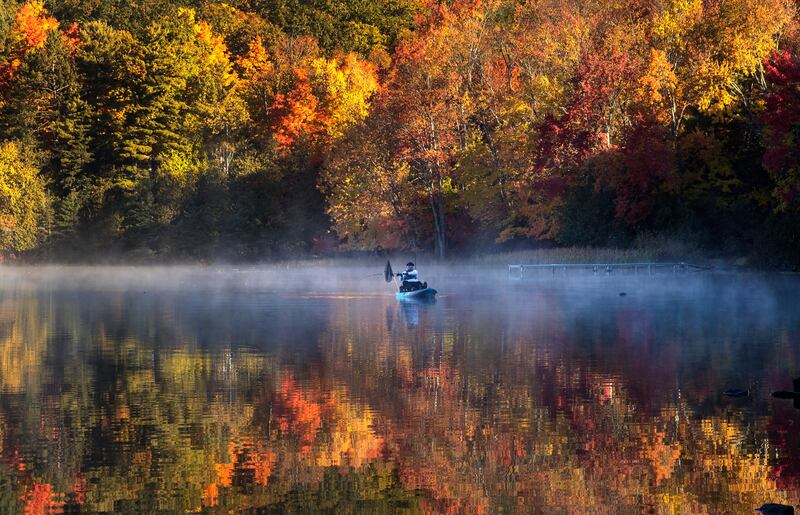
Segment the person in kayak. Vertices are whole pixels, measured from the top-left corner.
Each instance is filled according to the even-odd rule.
[[[405,271],[397,274],[400,278],[402,282],[400,289],[401,292],[407,292],[420,290],[427,287],[427,283],[419,282],[418,273],[413,262],[409,262],[406,266],[407,267]]]

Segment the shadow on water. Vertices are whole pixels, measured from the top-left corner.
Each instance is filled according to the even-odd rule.
[[[604,277],[550,278],[515,282],[486,270],[430,269],[427,278],[442,294],[436,303],[399,302],[384,283],[358,279],[362,271],[248,269],[243,270],[172,269],[4,271],[0,292],[0,512],[36,511],[133,512],[201,510],[479,512],[749,512],[767,503],[792,505],[800,503],[800,411],[770,393],[788,388],[800,370],[800,310],[796,279],[761,276]]]

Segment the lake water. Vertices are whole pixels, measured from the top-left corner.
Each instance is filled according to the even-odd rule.
[[[441,292],[436,304],[400,303],[380,277],[362,277],[382,267],[373,269],[189,268],[157,269],[1,269],[0,274],[0,512],[180,512],[191,511],[432,513],[748,513],[767,501],[800,505],[800,408],[769,396],[773,390],[792,390],[792,379],[800,375],[800,280],[795,276],[700,274],[638,276],[578,275],[509,280],[502,269],[421,269],[424,278]],[[746,398],[730,398],[721,393],[732,387],[750,391]]]

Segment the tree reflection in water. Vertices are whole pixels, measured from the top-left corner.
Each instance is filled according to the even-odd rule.
[[[252,292],[218,293],[212,298],[166,291],[157,293],[24,290],[5,291],[0,302],[0,511],[38,513],[63,510],[144,512],[250,508],[477,513],[555,509],[560,511],[713,513],[750,510],[766,502],[800,503],[800,454],[796,431],[800,418],[790,404],[773,404],[767,392],[790,379],[797,364],[798,313],[781,301],[784,291],[778,286],[771,311],[736,317],[752,300],[723,286],[712,286],[704,297],[675,294],[620,300],[597,291],[543,288],[475,298],[453,295],[433,305],[400,305],[389,295],[318,296],[313,298],[279,295],[269,299]],[[745,399],[726,399],[719,393],[735,382],[747,386],[753,394]]]

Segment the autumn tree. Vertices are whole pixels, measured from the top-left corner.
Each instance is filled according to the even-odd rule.
[[[396,151],[400,146],[398,129],[386,103],[381,102],[375,106],[367,119],[350,129],[340,143],[335,146],[329,155],[321,179],[321,187],[326,194],[329,214],[333,221],[334,229],[347,248],[363,250],[377,248],[387,249],[417,248],[420,238],[417,220],[418,193],[411,181],[409,166]]]
[[[18,142],[7,142],[0,145],[0,224],[0,244],[3,252],[19,252],[35,248],[45,239],[46,224],[49,213],[49,201],[44,182],[32,158],[33,152]]]
[[[6,62],[2,65],[7,83],[2,96],[3,105],[0,116],[5,137],[22,141],[30,148],[37,148],[44,162],[43,171],[50,181],[50,188],[54,193],[54,206],[56,214],[51,235],[56,239],[64,239],[73,234],[78,223],[78,215],[86,194],[86,184],[82,175],[84,168],[90,161],[88,107],[81,97],[81,84],[74,58],[79,44],[78,28],[74,26],[59,31],[59,24],[39,2],[29,2],[20,6],[10,31]]]
[[[800,82],[800,59],[786,51],[774,53],[767,62],[766,76],[772,88],[766,100],[766,108],[763,115],[766,126],[766,138],[767,150],[764,156],[764,163],[773,178],[775,186],[773,193],[777,202],[778,209],[782,211],[796,210],[800,193],[800,168],[798,162],[800,147],[800,93],[798,89]]]
[[[22,139],[28,144],[34,144],[40,133],[53,118],[59,102],[64,97],[63,92],[71,86],[74,93],[74,72],[63,58],[64,49],[59,40],[58,21],[49,14],[41,2],[34,1],[21,5],[9,32],[4,59],[0,66],[0,74],[4,83],[3,98],[2,126],[5,137]],[[66,69],[56,65],[67,65]]]
[[[256,12],[283,29],[290,36],[312,35],[326,51],[341,50],[347,52],[356,52],[365,57],[375,50],[393,50],[404,30],[413,28],[413,16],[417,10],[417,3],[413,0],[380,0],[372,2],[336,0],[325,3],[310,3],[297,0],[281,0],[277,1],[255,0],[253,4]]]
[[[411,183],[425,196],[430,212],[435,253],[440,258],[445,257],[447,249],[446,196],[453,189],[454,157],[464,141],[458,130],[460,120],[457,105],[459,83],[452,74],[452,68],[447,66],[452,56],[452,48],[449,41],[447,20],[458,15],[444,5],[428,5],[428,16],[421,20],[414,38],[402,43],[398,49],[386,94],[393,105],[392,112],[397,113],[396,123],[400,126],[399,153],[408,165],[411,173]]]
[[[784,30],[792,15],[792,5],[784,0],[755,1],[745,0],[704,2],[700,0],[672,0],[665,3],[653,18],[649,31],[650,47],[644,74],[640,80],[640,94],[643,102],[649,105],[663,122],[671,126],[673,137],[677,137],[687,116],[693,110],[713,116],[728,115],[737,102],[747,108],[754,102],[751,87],[765,87],[762,62],[775,47],[777,36]]]
[[[221,36],[215,35],[207,23],[199,22],[197,26],[197,38],[200,49],[200,73],[198,73],[199,115],[204,121],[204,140],[207,154],[206,159],[210,166],[218,169],[225,175],[230,175],[233,162],[246,140],[245,131],[250,121],[246,103],[239,86],[239,78],[234,69],[226,46]]]
[[[450,2],[406,0],[304,2],[300,0],[215,2],[159,0],[92,2],[27,0],[0,3],[0,141],[22,145],[45,180],[54,212],[47,233],[51,251],[80,248],[200,257],[222,252],[240,259],[307,251],[336,231],[341,249],[432,248],[439,257],[467,242],[551,241],[559,244],[626,245],[645,232],[703,232],[697,239],[726,249],[767,248],[755,242],[774,229],[776,247],[797,247],[792,231],[798,185],[794,163],[795,73],[800,27],[792,0],[459,0]]]

